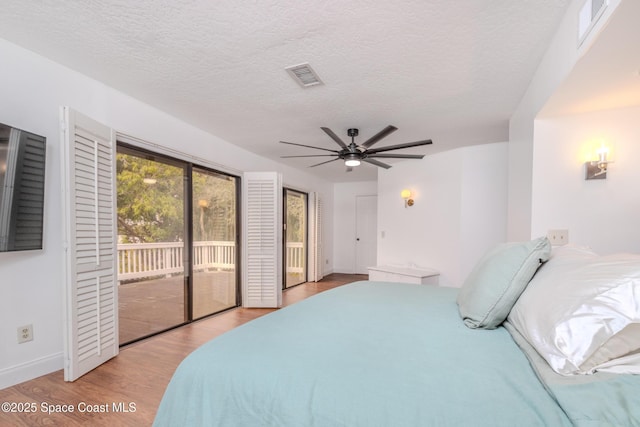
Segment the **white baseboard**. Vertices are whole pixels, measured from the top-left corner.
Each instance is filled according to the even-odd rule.
[[[16,365],[8,368],[0,369],[0,390],[53,372],[63,369],[63,352],[54,354]]]

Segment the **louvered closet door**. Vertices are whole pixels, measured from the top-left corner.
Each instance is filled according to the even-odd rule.
[[[281,176],[274,172],[248,172],[243,175],[243,290],[243,307],[280,307],[282,303],[282,193]]]
[[[309,194],[309,259],[308,263],[309,267],[309,281],[318,282],[323,278],[323,262],[322,231],[322,204],[318,193],[313,192]]]
[[[65,177],[66,263],[66,314],[67,324],[65,348],[65,365],[64,376],[66,381],[72,381],[118,354],[118,321],[116,275],[116,251],[117,245],[115,215],[115,135],[111,129],[68,108],[63,108],[63,127],[65,136],[63,157]]]

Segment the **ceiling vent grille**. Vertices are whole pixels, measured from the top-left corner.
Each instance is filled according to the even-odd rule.
[[[578,31],[578,46],[580,46],[586,38],[603,14],[608,5],[609,0],[587,0],[579,12]]]
[[[307,87],[324,84],[316,73],[307,62],[299,65],[291,66],[284,69],[289,73],[289,74],[300,86]]]

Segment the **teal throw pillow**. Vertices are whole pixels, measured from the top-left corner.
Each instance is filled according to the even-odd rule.
[[[479,261],[465,281],[458,295],[457,300],[460,314],[466,326],[473,328],[493,329],[500,325],[507,317],[511,309],[541,264],[549,259],[551,246],[546,236],[528,242],[512,243],[507,243],[499,245],[490,251]]]

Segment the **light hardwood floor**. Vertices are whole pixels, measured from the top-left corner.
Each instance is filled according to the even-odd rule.
[[[0,404],[7,402],[14,405],[12,409],[22,409],[22,413],[0,412],[0,426],[146,426],[151,425],[166,386],[179,363],[191,352],[205,342],[233,328],[272,311],[272,309],[250,309],[238,308],[176,329],[123,348],[118,356],[72,383],[64,382],[62,370],[0,391]],[[288,289],[283,294],[283,306],[289,305],[316,294],[355,281],[368,279],[366,275],[331,274],[318,283],[308,283]],[[48,414],[47,410],[58,411]]]

